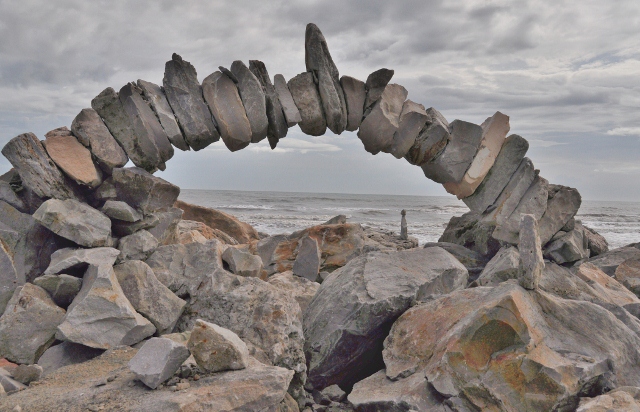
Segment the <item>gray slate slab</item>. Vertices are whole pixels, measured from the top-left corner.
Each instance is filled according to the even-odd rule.
[[[145,99],[150,105],[161,124],[171,144],[181,150],[185,151],[190,150],[188,146],[178,124],[172,109],[161,87],[153,83],[138,79],[137,84],[142,91]]]
[[[322,136],[326,131],[327,125],[324,117],[321,100],[315,84],[312,72],[306,72],[298,75],[289,80],[288,85],[290,91],[293,99],[301,115],[301,120],[299,126],[303,133],[313,136]]]
[[[266,112],[269,124],[267,133],[267,137],[271,148],[275,148],[279,139],[284,138],[287,134],[288,129],[287,124],[281,104],[277,93],[272,83],[264,63],[258,60],[249,60],[249,68],[259,81],[265,94],[266,102]]]
[[[251,143],[257,143],[266,138],[269,125],[269,120],[267,116],[267,106],[265,93],[259,80],[242,61],[237,60],[232,63],[230,70],[237,80],[238,91],[242,100],[246,115],[251,126],[252,134]]]
[[[96,111],[90,108],[85,108],[73,119],[71,126],[71,130],[78,140],[91,151],[93,157],[102,170],[111,175],[111,170],[116,167],[123,167],[129,160],[125,152],[112,135]]]
[[[388,151],[393,143],[394,136],[399,127],[399,123],[403,105],[408,93],[404,87],[396,84],[391,84],[386,87],[380,98],[375,104],[370,114],[363,120],[357,135],[362,142],[366,151],[374,155],[382,151]]]
[[[398,159],[404,157],[413,146],[418,136],[423,129],[430,117],[427,114],[423,105],[408,100],[404,102],[401,114],[399,120],[399,129],[394,133],[393,142],[388,152]]]
[[[295,104],[286,82],[284,76],[280,74],[276,74],[274,77],[274,86],[280,100],[288,127],[292,127],[302,121],[299,110]]]
[[[366,98],[366,90],[365,83],[359,80],[349,76],[342,76],[340,79],[340,83],[344,93],[347,110],[347,122],[346,131],[354,131],[358,129],[362,121],[364,113],[364,106]]]

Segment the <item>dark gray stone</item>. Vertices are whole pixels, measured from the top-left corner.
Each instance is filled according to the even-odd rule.
[[[322,103],[313,78],[313,73],[309,72],[305,72],[298,75],[289,80],[288,85],[290,91],[301,116],[300,128],[305,134],[313,136],[322,136],[326,131],[327,126],[322,107]]]
[[[93,192],[93,198],[98,201],[102,201],[103,202],[109,200],[113,200],[117,198],[117,193],[111,177],[105,179],[101,185]]]
[[[142,169],[133,167],[134,168],[124,168],[114,169],[113,174],[113,180],[118,195],[118,199],[124,201],[131,206],[145,213],[149,213],[164,208],[172,207],[178,197],[180,191],[179,187],[170,183],[163,179],[146,172]]]
[[[404,87],[396,84],[391,84],[386,87],[380,98],[375,104],[370,114],[363,120],[357,135],[363,143],[366,151],[374,155],[382,151],[387,151],[392,147],[394,136],[399,127],[400,117],[404,103],[408,93]]]
[[[269,125],[269,121],[267,117],[267,106],[265,93],[259,80],[242,61],[237,60],[233,62],[230,69],[232,74],[238,79],[237,86],[247,117],[251,126],[252,134],[251,143],[258,143],[266,137]]]
[[[520,238],[518,247],[520,254],[520,272],[518,278],[519,283],[523,288],[531,290],[537,289],[545,267],[541,247],[540,238],[538,232],[538,223],[533,215],[525,214],[521,216],[521,221],[519,234]]]
[[[112,135],[96,111],[90,108],[85,108],[73,120],[71,126],[71,130],[78,140],[91,151],[93,157],[103,171],[110,174],[112,169],[116,167],[123,167],[129,160],[125,152]]]
[[[365,83],[367,93],[364,106],[365,116],[368,114],[367,110],[371,108],[376,101],[380,98],[384,90],[389,83],[394,74],[394,70],[383,68],[370,74]]]
[[[549,198],[547,202],[547,208],[544,214],[538,223],[541,243],[544,245],[574,217],[578,211],[581,204],[581,196],[577,189],[564,186],[554,185],[549,185]]]
[[[283,138],[287,135],[288,129],[282,106],[277,93],[270,79],[268,72],[264,63],[258,60],[249,60],[249,69],[256,77],[262,86],[266,100],[266,112],[269,124],[268,127],[267,136],[271,149],[275,148],[279,139]]]
[[[82,285],[82,279],[64,274],[59,275],[44,275],[34,279],[33,283],[47,291],[55,303],[57,305],[63,308],[67,308],[80,290]]]
[[[112,200],[107,200],[101,209],[102,213],[113,219],[119,220],[127,222],[137,222],[143,218],[142,214],[134,209],[125,202]]]
[[[186,151],[190,149],[184,138],[178,124],[172,109],[161,87],[153,83],[138,79],[137,84],[142,91],[146,100],[154,111],[168,138],[172,145],[181,150]],[[123,165],[115,167],[122,167]]]
[[[439,112],[433,108],[429,108],[427,112],[429,119],[425,126],[420,132],[416,138],[414,143],[405,156],[405,158],[409,163],[417,166],[421,166],[437,157],[445,148],[450,138],[449,128],[449,124]]]
[[[452,217],[439,240],[439,242],[446,242],[458,244],[474,251],[489,259],[495,255],[502,246],[492,235],[496,228],[494,223],[480,221],[480,215],[474,212],[470,212],[458,217]]]
[[[103,350],[92,348],[82,345],[70,342],[63,342],[59,344],[51,347],[46,350],[39,359],[37,364],[43,368],[43,375],[45,376],[64,366],[85,362],[98,356],[104,352]]]
[[[129,222],[118,221],[114,220],[112,223],[112,227],[113,235],[117,237],[122,237],[130,235],[137,232],[141,230],[146,230],[151,231],[152,229],[160,224],[159,213],[154,213],[152,214],[148,214],[141,220],[133,223]]]
[[[3,201],[10,205],[19,211],[25,213],[29,211],[27,204],[17,195],[10,183],[6,181],[0,180],[0,201]]]
[[[404,102],[401,114],[399,120],[399,129],[394,133],[393,142],[389,151],[393,156],[399,159],[405,156],[413,146],[418,136],[429,119],[423,105],[408,100]]]
[[[285,78],[280,74],[276,74],[274,77],[274,86],[280,100],[288,127],[292,127],[302,121],[300,113],[293,99],[286,82]]]
[[[603,236],[599,234],[594,230],[588,227],[583,225],[584,233],[588,240],[588,243],[591,254],[592,257],[608,252],[609,248],[607,240]]]
[[[299,240],[298,251],[293,266],[293,273],[298,276],[305,278],[313,282],[317,280],[321,261],[321,250],[316,239],[306,236]]]
[[[364,114],[364,105],[366,97],[366,92],[365,83],[359,80],[349,76],[342,76],[340,79],[340,84],[344,93],[347,110],[347,122],[346,131],[354,131],[358,129],[362,121]]]
[[[128,364],[130,370],[136,374],[137,378],[150,388],[155,389],[162,383],[171,378],[185,360],[190,356],[189,350],[185,346],[166,338],[159,338],[155,337],[145,342]]]

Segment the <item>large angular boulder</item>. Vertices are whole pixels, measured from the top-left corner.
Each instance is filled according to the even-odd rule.
[[[216,239],[225,244],[232,245],[239,245],[238,241],[227,234],[218,229],[214,229],[201,222],[183,219],[179,221],[177,228],[178,232],[178,243],[184,244],[196,241],[201,242],[201,243],[211,239]]]
[[[135,260],[146,260],[155,250],[159,244],[158,240],[149,232],[143,229],[130,235],[121,238],[118,243],[118,249],[121,253],[118,257],[118,261]]]
[[[139,168],[132,167],[130,168],[124,168],[114,169],[113,174],[113,181],[115,185],[119,200],[125,201],[129,205],[146,213],[152,212],[164,208],[172,207],[180,192],[180,188],[174,185]]]
[[[98,187],[102,182],[102,174],[93,162],[91,152],[78,141],[71,132],[65,127],[61,127],[45,134],[46,140],[42,143],[50,157],[61,170],[74,181],[79,184],[92,189]]]
[[[375,104],[370,114],[365,117],[360,126],[358,133],[358,137],[362,142],[366,151],[374,155],[382,151],[389,151],[394,141],[394,135],[399,130],[400,118],[404,103],[408,94],[407,90],[403,87],[397,84],[391,84],[386,87],[379,100]]]
[[[539,219],[540,236],[543,246],[575,216],[581,204],[581,195],[576,189],[564,186],[556,185],[549,185],[549,198],[547,202],[547,208],[543,216]]]
[[[289,271],[281,273],[276,273],[268,278],[268,283],[285,292],[292,296],[298,303],[301,309],[300,316],[301,314],[300,320],[302,323],[302,314],[306,309],[320,287],[319,283],[310,281],[301,277],[293,275],[293,272]]]
[[[640,249],[630,246],[617,248],[594,257],[587,260],[587,262],[591,263],[610,276],[614,276],[617,268],[624,262],[629,259],[640,260]]]
[[[142,91],[145,99],[153,110],[156,115],[168,138],[172,145],[183,151],[190,150],[180,129],[172,109],[161,87],[153,83],[138,79],[137,85]]]
[[[47,291],[51,297],[55,304],[63,308],[67,308],[71,303],[80,290],[82,285],[82,279],[72,276],[64,274],[59,275],[44,275],[34,279],[33,283]]]
[[[429,108],[426,112],[429,118],[425,126],[420,132],[416,138],[412,146],[405,155],[405,159],[411,164],[418,166],[422,166],[437,157],[446,147],[450,139],[449,124],[442,114],[433,108]]]
[[[198,319],[196,321],[187,344],[187,347],[195,359],[199,367],[208,372],[217,372],[229,370],[237,370],[244,369],[248,366],[249,360],[249,353],[246,344],[232,331],[221,327],[215,324]]]
[[[108,247],[97,247],[99,248],[83,249],[67,248],[59,249],[51,255],[51,262],[44,273],[46,275],[59,274],[57,273],[68,272],[84,274],[88,265],[93,265],[97,266],[101,265],[108,266],[112,266],[120,254],[119,250]]]
[[[237,275],[245,277],[255,277],[262,278],[263,265],[260,256],[252,254],[247,251],[232,247],[228,247],[222,255],[222,259],[228,266],[231,272]]]
[[[267,115],[267,106],[265,93],[259,80],[242,61],[238,60],[232,63],[230,70],[238,81],[236,85],[244,107],[246,115],[250,124],[252,133],[251,142],[257,143],[267,137],[267,133],[269,122]]]
[[[12,186],[10,181],[0,180],[0,200],[7,203],[19,211],[25,213],[29,211],[29,207],[18,195]]]
[[[102,354],[104,350],[92,348],[82,345],[70,342],[62,342],[62,343],[49,347],[38,360],[38,365],[42,367],[44,377],[62,367],[88,361]]]
[[[640,388],[632,386],[626,386],[614,389],[604,394],[594,397],[582,397],[575,412],[593,412],[624,411],[635,412],[640,411]]]
[[[632,258],[624,261],[615,269],[614,278],[637,296],[640,295],[640,260]]]
[[[284,76],[280,74],[276,74],[274,77],[274,87],[280,100],[288,127],[292,127],[302,121],[300,113],[294,101]]]
[[[143,218],[142,214],[127,204],[126,202],[113,200],[106,200],[100,211],[112,219],[119,220],[132,223],[139,221]]]
[[[474,251],[485,257],[487,260],[494,256],[502,246],[500,242],[493,237],[492,235],[496,229],[495,223],[481,221],[481,217],[476,213],[472,211],[460,216],[455,216],[451,218],[445,230],[438,241],[458,244]]]
[[[309,365],[308,380],[318,390],[334,384],[348,387],[381,368],[380,350],[382,343],[391,325],[417,299],[426,299],[432,296],[449,293],[466,286],[468,275],[466,268],[444,249],[434,247],[386,254],[370,254],[354,259],[344,267],[333,273],[325,280],[304,313],[305,351]]]
[[[309,72],[304,72],[290,79],[288,83],[288,87],[292,95],[292,97],[299,111],[301,118],[299,126],[303,133],[313,136],[321,136],[326,132],[327,124],[323,113],[322,104],[314,79],[313,73]]]
[[[34,364],[55,339],[56,328],[62,321],[65,316],[65,310],[55,305],[46,291],[38,286],[28,283],[17,288],[7,305],[6,309],[0,319],[0,356],[17,363],[28,364]]]
[[[182,364],[190,355],[189,351],[185,346],[175,342],[170,339],[154,337],[145,342],[128,364],[130,370],[147,386],[152,389],[156,389],[160,384],[172,377]]]
[[[428,242],[423,245],[424,248],[435,247],[440,247],[450,253],[467,268],[469,275],[469,280],[475,280],[480,274],[488,263],[489,259],[479,253],[460,245],[446,242]]]
[[[6,247],[0,242],[0,313],[3,313],[16,288],[25,282],[21,281],[18,276],[12,257]]]
[[[423,105],[408,100],[404,102],[398,123],[398,128],[393,137],[393,142],[388,152],[399,159],[405,156],[413,146],[418,136],[430,118]]]
[[[165,211],[161,211],[155,212],[153,216],[157,218],[157,223],[147,229],[146,230],[154,236],[160,245],[164,245],[173,244],[178,242],[178,225],[182,218],[183,210],[173,207]]]
[[[520,254],[517,248],[512,246],[502,247],[498,252],[486,265],[486,266],[478,278],[475,282],[475,286],[495,286],[510,279],[517,279],[520,269]]]
[[[96,111],[90,108],[85,108],[75,117],[71,124],[71,131],[78,141],[90,150],[92,156],[103,171],[110,174],[112,169],[118,167],[122,167],[127,163],[128,158],[125,152],[112,135]]]
[[[292,269],[293,273],[297,276],[305,278],[311,281],[316,281],[319,273],[322,252],[318,244],[317,240],[309,236],[305,236],[300,240],[296,257]]]
[[[72,342],[99,349],[109,349],[121,345],[132,345],[153,334],[157,330],[149,321],[136,312],[124,293],[111,266],[96,266],[90,265],[84,276],[82,288],[68,309],[63,321],[58,327],[56,338],[60,340]]]
[[[546,246],[544,252],[544,256],[548,259],[560,264],[573,262],[590,257],[590,252],[588,246],[588,240],[584,235],[583,230],[575,229],[568,232],[558,232]]]
[[[584,225],[580,225],[584,229],[583,232],[584,236],[587,238],[588,246],[590,252],[591,258],[601,254],[605,253],[609,251],[609,246],[607,240],[601,235],[594,230]],[[578,226],[577,222],[575,226]]]
[[[85,247],[96,247],[105,246],[109,244],[111,232],[111,221],[105,215],[89,206],[76,200],[70,199],[65,200],[49,199],[40,206],[33,216],[40,224],[60,236]]]
[[[288,129],[287,123],[284,114],[278,95],[272,83],[264,63],[258,60],[249,60],[249,69],[259,81],[264,91],[266,100],[266,112],[268,120],[268,125],[267,136],[271,149],[275,148],[279,139],[283,138],[287,135]]]
[[[203,98],[202,90],[197,78],[197,74],[193,65],[186,61],[180,56],[174,53],[171,60],[166,62],[163,83],[164,90],[168,101],[174,113],[182,131],[186,142],[192,149],[198,151],[219,140],[220,136],[214,124],[209,110]]]
[[[362,121],[364,114],[364,105],[366,97],[366,90],[365,83],[359,80],[349,76],[342,76],[340,79],[340,84],[344,93],[347,110],[347,122],[346,131],[354,131],[358,129]]]

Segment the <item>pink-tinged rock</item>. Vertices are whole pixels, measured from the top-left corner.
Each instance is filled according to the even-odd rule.
[[[456,195],[460,199],[467,197],[473,194],[491,169],[505,141],[506,136],[510,129],[509,121],[509,117],[497,111],[492,117],[486,119],[481,126],[483,130],[483,134],[479,149],[464,176],[460,182],[451,182],[443,184],[448,193]]]
[[[397,84],[391,84],[386,87],[381,97],[375,104],[371,112],[363,121],[358,132],[358,136],[363,143],[366,151],[374,155],[382,151],[388,150],[393,143],[394,136],[400,125],[400,117],[405,100],[408,94],[407,90],[403,87]]]
[[[62,127],[51,131],[45,135],[46,139],[43,144],[49,155],[54,162],[62,171],[79,184],[93,188],[99,186],[102,182],[102,174],[96,167],[92,160],[91,152],[78,141],[66,127]]]
[[[389,151],[393,156],[399,159],[405,156],[413,146],[418,136],[423,129],[425,125],[430,118],[426,112],[423,105],[408,100],[404,102],[399,122],[399,128],[394,135],[393,143]]]

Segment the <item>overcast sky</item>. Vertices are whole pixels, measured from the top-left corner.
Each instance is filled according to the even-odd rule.
[[[498,110],[510,116],[511,132],[520,134],[531,142],[529,156],[550,182],[577,187],[586,200],[640,200],[640,0],[523,1],[335,0],[311,1],[220,0],[210,1],[142,1],[0,0],[0,146],[18,134],[31,131],[43,139],[46,131],[66,125],[105,87],[118,88],[139,78],[161,84],[165,63],[174,51],[195,65],[200,81],[220,65],[229,67],[233,60],[262,59],[272,77],[279,72],[288,79],[304,71],[304,35],[306,23],[315,22],[323,32],[340,73],[365,80],[369,73],[382,67],[395,69],[394,81],[408,88],[410,99],[441,111],[449,121],[460,119],[479,124]],[[355,133],[308,137],[296,125],[272,152],[265,141],[232,154],[219,142],[200,152],[177,152],[161,176],[185,188],[438,195],[446,194],[441,186],[426,179],[419,168],[384,153],[374,156],[366,153]],[[0,173],[11,168],[4,157],[0,162]]]

